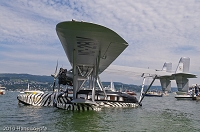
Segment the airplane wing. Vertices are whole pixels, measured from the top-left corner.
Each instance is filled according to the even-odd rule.
[[[189,86],[189,79],[187,78],[197,78],[197,75],[190,73],[189,74],[190,58],[186,57],[182,57],[179,62],[177,67],[176,71],[173,72],[172,69],[172,63],[166,62],[165,62],[163,67],[162,70],[157,70],[140,68],[123,66],[111,65],[106,69],[106,72],[110,72],[115,73],[120,75],[137,76],[145,77],[146,76],[153,76],[153,77],[157,74],[156,79],[160,79],[161,85],[164,92],[167,89],[171,89],[171,80],[176,80],[177,86],[179,91],[187,91]]]
[[[191,73],[185,72],[180,72],[176,73],[171,70],[172,69],[168,70],[161,70],[149,69],[133,67],[125,66],[113,65],[111,65],[104,71],[117,74],[122,75],[137,76],[141,76],[145,74],[147,76],[153,76],[157,75],[157,78],[156,79],[164,78],[168,78],[169,80],[173,80],[178,76],[180,76],[188,78],[197,78],[197,75]]]
[[[57,24],[56,28],[57,34],[61,42],[69,61],[73,67],[73,65],[74,61],[78,66],[82,66],[82,71],[86,71],[88,70],[88,66],[93,66],[98,65],[96,60],[99,59],[99,74],[103,72],[124,50],[128,45],[128,43],[121,37],[118,34],[111,30],[103,26],[91,23],[74,21],[65,21],[67,22],[62,22]]]
[[[111,73],[113,73],[121,75],[136,76],[143,76],[145,74],[147,76],[153,76],[157,75],[157,79],[158,78],[162,76],[171,76],[172,74],[172,73],[164,71],[160,71],[153,69],[138,68],[136,67],[123,66],[115,65],[111,65],[104,71]]]

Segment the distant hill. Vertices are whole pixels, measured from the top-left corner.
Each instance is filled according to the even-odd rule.
[[[49,76],[34,75],[28,74],[19,74],[11,73],[7,73],[1,74],[0,72],[0,80],[4,80],[2,79],[7,80],[12,80],[17,79],[26,80],[40,82],[47,82],[51,83],[53,81],[53,77]]]
[[[53,77],[49,76],[34,75],[28,74],[24,74],[6,73],[0,73],[0,84],[5,86],[9,89],[13,89],[14,90],[19,89],[23,89],[27,88],[27,83],[34,84],[35,86],[33,87],[39,87],[45,89],[51,89],[53,82]],[[124,91],[126,90],[140,92],[141,88],[141,85],[127,84],[125,84],[121,82],[114,82],[114,85],[116,90],[120,90],[120,89]],[[152,86],[151,89],[161,90],[161,86]],[[102,82],[102,83],[104,87],[108,87],[110,84],[110,82]],[[177,90],[173,88],[172,91],[176,91]],[[147,86],[145,86],[145,89],[147,89]],[[88,83],[84,84],[87,85],[88,85]]]

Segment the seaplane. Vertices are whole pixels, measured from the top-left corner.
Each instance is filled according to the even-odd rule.
[[[37,106],[53,106],[61,109],[72,110],[99,110],[105,107],[137,107],[142,105],[135,96],[120,92],[109,90],[105,90],[102,84],[99,76],[127,47],[128,43],[114,31],[106,27],[97,24],[73,20],[69,21],[61,22],[56,25],[56,31],[68,59],[72,67],[72,68],[68,70],[61,67],[57,74],[58,63],[57,62],[55,73],[51,75],[54,79],[52,93],[31,94],[27,95],[23,94],[19,94],[17,97],[18,101],[23,104]],[[62,85],[71,86],[73,89],[72,95],[69,94],[68,89],[61,91],[62,90],[55,91],[56,80],[58,80],[59,88],[61,84]],[[88,89],[84,89],[83,86],[87,81],[89,85]]]
[[[155,79],[159,79],[160,81],[163,93],[164,94],[171,90],[171,80],[175,80],[177,85],[178,92],[176,92],[176,94],[175,98],[178,99],[184,99],[189,98],[191,99],[195,97],[195,94],[188,94],[192,92],[189,91],[189,79],[192,78],[197,78],[197,75],[193,74],[189,72],[190,62],[190,58],[188,57],[181,57],[178,63],[178,65],[175,71],[172,70],[172,63],[170,62],[165,62],[161,70],[149,69],[132,67],[122,66],[117,65],[113,65],[109,66],[106,70],[106,72],[118,74],[123,74],[127,76],[137,75],[141,75],[139,76],[143,77],[143,81],[141,91],[142,94],[143,92],[143,95],[147,94],[150,87],[148,87],[146,91],[143,91],[145,83],[145,79],[149,77],[153,78],[151,84],[148,86],[152,86],[153,82],[154,84]],[[143,97],[141,94],[140,98],[140,102]]]

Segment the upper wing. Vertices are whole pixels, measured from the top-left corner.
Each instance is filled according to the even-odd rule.
[[[62,22],[57,24],[56,28],[57,34],[61,42],[69,61],[72,66],[75,60],[76,64],[76,65],[83,66],[83,68],[88,66],[95,66],[97,62],[96,60],[99,59],[99,74],[105,70],[124,50],[128,45],[128,43],[116,33],[113,31],[105,27],[95,24],[84,22],[65,21],[67,22]],[[82,71],[88,70],[86,69],[82,69]]]

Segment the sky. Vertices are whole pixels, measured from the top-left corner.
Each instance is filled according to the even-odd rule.
[[[50,75],[54,73],[57,61],[58,59],[59,67],[70,69],[71,67],[66,56],[55,30],[56,24],[63,21],[70,21],[73,19],[80,21],[90,22],[104,26],[114,31],[127,41],[129,45],[124,51],[112,64],[117,65],[142,68],[158,69],[162,69],[164,62],[172,62],[172,68],[175,70],[181,57],[190,57],[190,73],[200,75],[200,0],[176,0],[172,1],[168,0],[92,0],[0,0],[0,73],[26,73],[36,75]],[[138,76],[125,76],[112,74],[104,72],[100,76],[102,81],[110,81],[141,85],[142,83],[142,78]],[[195,79],[191,79],[189,84],[200,83],[200,78]]]

